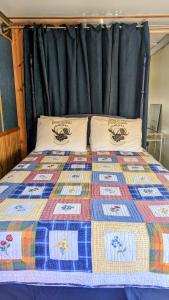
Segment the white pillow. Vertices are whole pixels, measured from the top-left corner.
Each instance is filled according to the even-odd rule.
[[[120,118],[98,117],[92,117],[91,122],[91,134],[90,139],[91,147],[92,151],[130,151],[141,152],[142,150],[141,144],[142,138],[142,119],[128,119]]]
[[[52,117],[42,117],[38,119],[37,134],[36,151],[55,150],[72,151],[86,152],[87,142],[87,128],[88,118],[74,118]]]

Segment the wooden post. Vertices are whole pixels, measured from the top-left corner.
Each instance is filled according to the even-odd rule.
[[[20,135],[21,153],[21,157],[24,158],[27,154],[27,144],[26,123],[25,103],[24,84],[24,70],[23,49],[23,30],[21,29],[12,29],[12,53],[13,59],[14,77],[15,87],[16,99],[17,115],[18,121],[18,125],[20,129]]]
[[[4,124],[4,119],[3,110],[2,101],[1,90],[0,93],[0,109],[1,123],[2,132],[4,132],[5,129]]]

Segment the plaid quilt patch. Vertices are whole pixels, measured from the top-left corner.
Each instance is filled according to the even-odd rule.
[[[54,150],[50,150],[52,151],[47,151],[45,155],[48,156],[48,155],[51,156],[69,156],[70,152],[71,151],[66,151]]]
[[[89,198],[90,194],[90,185],[86,183],[59,183],[57,184],[56,184],[52,191],[50,199],[51,198],[57,198],[64,197],[65,199],[74,197],[76,198],[78,197]]]
[[[17,171],[32,171],[36,169],[37,163],[38,162],[31,162],[27,163],[29,162],[25,163],[24,162],[20,163],[12,170]]]
[[[102,156],[98,155],[100,156],[93,156],[92,158],[92,162],[97,163],[117,163],[117,158],[114,156]]]
[[[135,203],[143,218],[146,223],[169,223],[169,201],[165,200],[166,201],[135,201]]]
[[[63,170],[66,171],[76,171],[74,170],[81,171],[79,170],[86,171],[90,171],[92,167],[93,166],[89,163],[66,163],[64,166]]]
[[[64,164],[62,163],[39,163],[34,170],[34,171],[38,172],[51,171],[55,172],[56,171],[62,171],[64,167]]]
[[[43,156],[37,156],[31,155],[33,156],[30,155],[26,157],[23,161],[25,163],[36,162],[40,162],[43,158]]]
[[[56,171],[57,172],[52,171],[54,172],[50,171],[46,172],[45,171],[43,172],[31,172],[29,176],[27,176],[27,177],[24,181],[24,183],[36,183],[34,184],[39,183],[56,183],[60,175],[60,172]]]
[[[83,157],[83,155],[79,156],[81,155],[74,156],[76,155],[70,155],[68,161],[70,163],[91,163],[91,156],[84,155]]]
[[[141,153],[134,152],[128,151],[116,151],[116,155],[119,156],[141,156]]]
[[[55,184],[50,183],[46,184],[39,184],[41,183],[36,184],[26,183],[28,184],[24,183],[23,184],[19,184],[8,196],[8,198],[13,198],[38,199],[45,199],[49,197],[51,192],[54,185]]]
[[[40,218],[42,220],[75,220],[84,221],[84,220],[88,221],[91,219],[90,216],[90,205],[88,200],[84,199],[76,200],[74,198],[70,199],[51,199],[48,201],[46,206]]]
[[[169,243],[169,224],[147,224],[148,234],[149,232],[150,244],[150,271],[152,272],[165,273],[169,273],[169,253],[168,249]]]
[[[121,165],[117,163],[112,164],[108,163],[92,163],[92,171],[99,172],[122,172]]]
[[[109,173],[111,172],[93,172],[92,175],[92,182],[95,183],[104,183],[102,184],[106,183],[111,184],[109,183],[116,184],[125,184],[126,182],[125,183],[125,178],[123,174],[121,173],[115,172]]]
[[[149,166],[148,165],[134,164],[122,164],[121,167],[124,172],[151,172],[151,170]]]
[[[104,184],[93,184],[92,187],[92,197],[93,199],[97,199],[118,200],[127,200],[132,199],[130,192],[127,185],[122,185]]]
[[[92,268],[93,272],[116,273],[144,272],[147,272],[149,269],[149,241],[145,223],[109,222],[104,222],[92,221]]]
[[[157,177],[161,183],[167,186],[169,186],[169,173],[157,173],[157,175],[156,173]]]
[[[133,198],[133,199],[144,200],[162,200],[169,199],[169,190],[168,190],[162,185],[129,185],[129,190]]]
[[[99,221],[103,221],[124,222],[142,222],[142,217],[138,210],[136,206],[132,201],[122,200],[112,200],[114,201],[108,200],[109,201],[103,200],[94,200],[91,202],[92,218],[94,220]]]
[[[150,173],[142,172],[144,173],[138,172],[140,173],[132,172],[134,173],[130,172],[124,172],[124,176],[127,184],[139,185],[154,184],[160,184],[160,181],[154,173]]]
[[[30,221],[39,220],[39,219],[44,208],[47,202],[47,200],[43,199],[36,199],[32,200],[28,199],[6,199],[1,203],[0,204],[0,220],[3,221]]]
[[[112,151],[95,151],[94,153],[93,151],[93,156],[116,156],[116,152]]]
[[[58,182],[65,183],[91,183],[91,171],[63,171],[65,172],[61,172],[59,178],[57,182],[60,183]]]
[[[168,173],[169,175],[169,171],[162,166],[163,165],[157,164],[149,164],[149,166],[153,172],[154,171],[156,173]]]
[[[91,227],[90,222],[74,222],[68,221],[60,222],[54,221],[50,222],[46,221],[42,222],[42,221],[38,223],[36,234],[36,243],[35,247],[36,251],[36,270],[53,270],[58,271],[81,272],[91,272],[92,268],[91,263]]]
[[[36,223],[32,222],[0,222],[0,270],[31,270],[35,269],[35,241]]]
[[[31,156],[43,156],[47,155],[50,151],[35,151],[35,150],[31,152],[30,155]]]
[[[0,199],[8,198],[13,192],[18,185],[19,184],[13,183],[0,183]]]
[[[69,157],[69,156],[48,156],[50,155],[46,156],[41,159],[41,163],[49,163],[47,164],[55,163],[53,164],[58,163],[64,163],[68,161]]]
[[[132,164],[136,165],[141,164],[139,165],[145,164],[145,162],[143,158],[138,156],[121,156],[117,157],[117,162],[121,164]]]
[[[16,171],[12,171],[10,172],[0,180],[0,182],[13,183],[21,183],[28,177],[31,172],[29,171],[22,171],[18,172]]]

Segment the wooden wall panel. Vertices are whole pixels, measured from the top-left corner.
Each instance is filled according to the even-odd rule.
[[[20,136],[20,132],[19,128],[15,128],[7,131],[3,133],[0,133],[0,178],[1,178],[12,168],[21,160],[21,151]]]
[[[18,120],[18,125],[20,129],[20,133],[21,153],[21,157],[24,158],[26,156],[27,152],[27,143],[26,122],[25,103],[24,82],[24,68],[23,47],[23,30],[21,29],[12,29],[12,54],[13,58],[14,76],[15,85],[16,99],[17,114]]]

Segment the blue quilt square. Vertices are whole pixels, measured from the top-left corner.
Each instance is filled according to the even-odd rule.
[[[36,168],[37,164],[37,162],[22,162],[20,163],[12,170],[17,171],[32,171]]]
[[[97,163],[117,163],[117,157],[113,156],[93,156],[92,158],[92,162]]]
[[[149,164],[149,166],[152,170],[153,171],[156,173],[169,173],[169,171],[161,165],[159,164]]]
[[[65,163],[63,170],[66,171],[64,170],[69,171],[89,171],[93,168],[92,167],[91,163]]]
[[[116,155],[119,156],[139,156],[139,153],[138,152],[126,151],[116,151]]]
[[[0,183],[0,199],[9,198],[10,198],[10,196],[18,185],[19,184],[13,183]]]
[[[90,222],[56,221],[44,221],[38,223],[36,234],[35,250],[36,264],[36,269],[41,270],[53,270],[57,271],[80,272],[92,272],[91,257],[91,226]]]
[[[36,150],[33,151],[29,154],[32,156],[46,156],[48,154],[49,150],[43,151],[34,151]]]
[[[39,183],[35,184],[27,183],[23,183],[18,185],[17,186],[10,194],[11,195],[7,197],[9,198],[13,198],[32,199],[43,199],[49,198],[49,196],[54,186],[54,184],[52,183],[44,183],[46,184]]]
[[[162,185],[128,185],[128,187],[133,199],[138,200],[168,200],[169,198],[169,190]]]
[[[110,183],[115,184],[124,184],[126,183],[124,175],[122,173],[114,172],[93,172],[92,175],[92,182],[95,183],[105,183],[112,184]]]
[[[100,221],[127,222],[143,222],[143,219],[137,208],[133,202],[128,200],[106,200],[92,200],[91,202],[92,220]]]
[[[48,151],[46,155],[47,156],[69,156],[70,152],[71,151],[66,151],[54,150],[50,150],[52,151]]]

